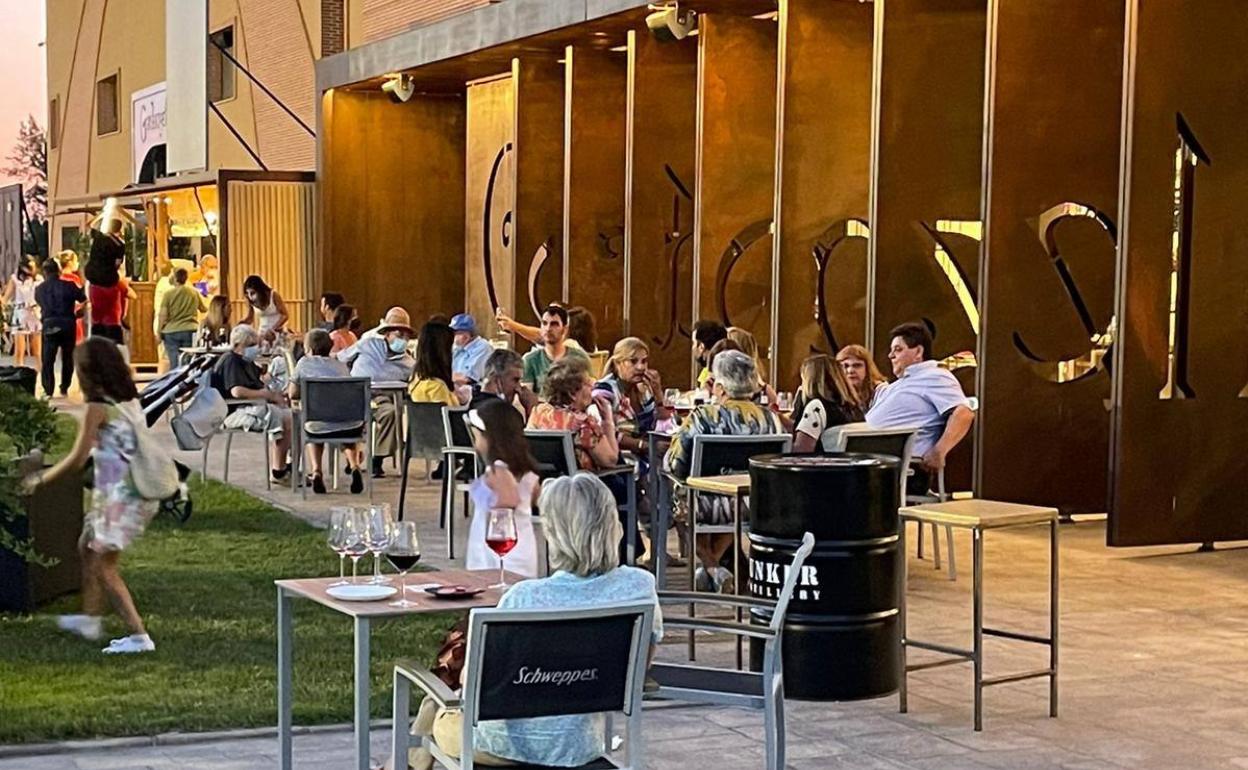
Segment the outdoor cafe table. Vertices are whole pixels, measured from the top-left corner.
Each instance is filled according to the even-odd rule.
[[[358,770],[370,770],[369,708],[370,696],[369,663],[372,620],[496,606],[503,589],[489,589],[474,597],[463,599],[438,599],[421,590],[408,590],[408,599],[416,605],[408,608],[393,607],[390,602],[399,599],[397,594],[384,600],[369,602],[342,601],[328,595],[326,590],[338,577],[277,580],[278,672],[278,737],[281,770],[292,770],[293,637],[292,599],[306,599],[351,618],[354,625],[354,729]],[[418,584],[463,585],[480,589],[497,582],[498,571],[492,570],[450,570],[410,573],[407,580],[413,588]],[[508,584],[523,580],[523,576],[507,573]]]
[[[402,462],[404,444],[407,438],[405,423],[405,412],[404,405],[408,388],[408,382],[397,381],[376,381],[370,384],[371,393],[375,396],[382,396],[390,398],[394,406],[397,446],[397,453],[396,462]]]

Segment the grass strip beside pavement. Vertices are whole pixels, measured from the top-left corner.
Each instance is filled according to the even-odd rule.
[[[95,644],[57,631],[51,615],[79,611],[78,596],[58,600],[34,616],[0,615],[0,744],[271,726],[276,724],[276,579],[337,574],[337,558],[326,546],[323,532],[233,487],[197,478],[191,487],[196,513],[183,528],[160,516],[123,557],[122,570],[158,649],[153,654],[105,656],[100,651],[108,639],[127,633],[115,616],[106,620],[106,640]],[[308,602],[295,602],[295,724],[347,723],[352,717],[352,627],[349,619]],[[372,656],[372,715],[389,717],[392,663],[398,657],[429,660],[456,617],[452,613],[375,622]]]

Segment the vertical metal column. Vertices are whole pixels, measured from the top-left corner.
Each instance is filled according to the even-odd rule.
[[[983,658],[983,531],[977,527],[972,530],[973,536],[973,656],[974,678],[974,731],[982,731]]]

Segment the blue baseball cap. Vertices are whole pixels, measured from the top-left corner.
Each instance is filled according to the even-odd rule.
[[[464,313],[455,315],[451,320],[450,327],[454,332],[467,332],[476,333],[476,324],[474,319],[470,314]]]

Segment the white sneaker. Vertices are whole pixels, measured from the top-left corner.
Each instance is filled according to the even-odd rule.
[[[149,635],[134,635],[112,640],[109,646],[101,651],[106,654],[124,654],[150,652],[155,650],[155,645]]]
[[[715,573],[715,581],[718,593],[729,594],[736,594],[734,575],[729,570],[723,567],[717,567]]]
[[[76,615],[61,615],[56,618],[56,624],[59,629],[79,636],[90,641],[98,641],[102,635],[102,622],[100,617],[78,614]]]

